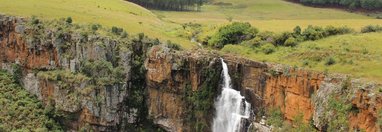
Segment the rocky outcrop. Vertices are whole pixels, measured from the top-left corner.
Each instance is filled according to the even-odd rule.
[[[349,118],[349,123],[351,128],[356,130],[360,129],[368,131],[381,131],[381,127],[379,123],[377,122],[379,121],[381,116],[380,111],[382,107],[382,99],[380,91],[379,92],[380,89],[375,89],[376,87],[369,89],[360,89],[356,91],[355,96],[352,100],[352,104],[355,109],[356,107],[358,111],[356,113],[352,113]],[[374,91],[378,90],[378,92]]]
[[[351,79],[347,76],[339,75],[330,75],[332,76],[327,76],[320,87],[320,90],[316,93],[314,98],[312,99],[314,103],[315,107],[315,112],[313,118],[315,126],[321,129],[326,129],[328,121],[333,120],[332,111],[329,105],[332,100],[330,99],[335,97],[335,100],[342,100],[346,103],[351,107],[348,112],[346,116],[348,120],[348,125],[350,130],[362,130],[370,132],[378,131],[382,130],[378,124],[378,121],[381,117],[380,113],[381,103],[380,99],[382,95],[379,90],[381,86],[374,83],[369,83],[365,80],[355,79]]]
[[[272,107],[279,107],[284,114],[284,115],[287,120],[291,120],[299,114],[302,113],[304,114],[304,119],[307,123],[311,118],[314,111],[314,106],[311,100],[312,97],[317,90],[319,90],[320,84],[324,77],[322,74],[310,72],[303,70],[295,69],[286,67],[281,75],[271,75],[267,78],[265,94],[265,104],[267,108]]]
[[[58,55],[56,50],[53,50],[52,45],[48,44],[43,44],[33,45],[33,42],[27,43],[25,40],[23,33],[27,32],[24,25],[21,25],[25,21],[21,18],[19,18],[4,16],[0,16],[0,46],[3,50],[0,51],[0,58],[3,63],[15,63],[22,64],[25,68],[30,69],[41,69],[45,68],[46,69],[53,68],[59,65]]]
[[[150,45],[154,42],[150,40],[141,41],[147,37],[137,38],[136,40],[118,39],[102,36],[96,33],[86,34],[79,32],[73,32],[78,25],[72,25],[68,24],[63,21],[44,23],[38,20],[27,21],[21,18],[4,16],[0,16],[0,66],[4,69],[11,71],[15,70],[13,66],[16,65],[22,69],[22,77],[20,79],[25,88],[31,93],[35,95],[47,105],[52,105],[56,111],[63,112],[66,116],[56,120],[64,124],[67,131],[83,129],[81,128],[92,129],[98,131],[108,131],[123,130],[127,129],[125,124],[134,124],[138,123],[137,107],[129,107],[128,97],[130,85],[134,85],[134,81],[130,81],[131,74],[130,69],[134,60],[131,56],[134,50],[130,50],[134,44],[140,45],[133,48],[139,48],[145,51],[146,45]]]

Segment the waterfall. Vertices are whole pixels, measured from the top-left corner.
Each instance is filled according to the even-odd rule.
[[[231,85],[231,79],[228,72],[228,67],[226,63],[225,63],[223,59],[221,59],[222,64],[223,68],[223,77],[224,77],[222,92],[215,103],[216,114],[213,120],[213,127],[212,131],[215,132],[236,132],[240,131],[243,126],[242,125],[242,119],[248,119],[250,115],[250,107],[251,107],[249,103],[245,101],[245,98],[241,95],[239,91],[234,90]]]

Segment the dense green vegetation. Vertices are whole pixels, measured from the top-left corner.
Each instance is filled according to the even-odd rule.
[[[313,5],[331,6],[342,6],[346,8],[352,9],[363,8],[361,9],[374,10],[378,10],[382,9],[382,1],[378,0],[295,0],[304,4]]]
[[[378,81],[381,80],[382,71],[377,67],[381,66],[380,59],[381,53],[379,52],[382,48],[378,43],[382,42],[380,26],[376,25],[369,25],[362,28],[362,32],[358,32],[348,27],[337,27],[329,26],[325,27],[313,26],[309,26],[304,29],[298,26],[291,32],[276,33],[265,31],[261,31],[255,35],[252,39],[242,41],[241,43],[231,44],[225,45],[220,51],[224,53],[236,54],[259,61],[281,63],[295,66],[299,66],[324,72],[332,72],[352,74],[356,77],[364,77]]]
[[[130,1],[138,4],[145,7],[158,9],[165,10],[193,10],[193,9],[196,5],[198,11],[203,4],[204,3],[208,1],[206,0],[128,0]]]
[[[328,104],[329,102],[328,110],[325,114],[331,118],[327,120],[328,122],[327,132],[328,131],[349,131],[350,129],[348,125],[349,124],[348,119],[349,114],[351,109],[351,104],[347,103],[344,102],[346,101],[342,98],[344,97],[334,98],[336,97],[330,97],[329,100]]]
[[[308,26],[304,31],[298,26],[294,28],[293,32],[285,32],[278,34],[271,32],[265,31],[267,32],[262,32],[258,33],[257,29],[253,27],[248,23],[244,23],[234,22],[234,23],[221,27],[208,41],[209,45],[215,48],[221,48],[228,44],[241,44],[248,45],[252,47],[256,47],[262,46],[264,53],[268,54],[273,52],[272,47],[268,44],[270,43],[276,46],[291,46],[291,47],[295,46],[300,42],[313,40],[317,40],[331,36],[351,33],[355,31],[351,28],[345,27],[338,27],[328,26],[324,28],[317,26]],[[367,30],[371,32],[376,32],[371,30]]]
[[[382,32],[382,26],[376,25],[370,25],[363,27],[361,30],[362,33],[377,32]]]
[[[132,84],[128,89],[128,93],[129,95],[124,104],[130,108],[134,108],[137,110],[136,113],[133,111],[127,111],[130,112],[134,112],[130,114],[138,114],[137,115],[137,122],[133,124],[128,124],[132,126],[127,128],[128,131],[156,131],[161,132],[165,130],[160,129],[156,126],[154,126],[152,122],[148,117],[148,109],[146,103],[147,98],[146,79],[146,74],[147,70],[145,69],[144,62],[147,56],[146,51],[151,47],[160,43],[157,39],[150,39],[142,33],[136,37],[132,38],[132,42],[129,50],[133,52],[131,56],[131,63],[130,61],[131,67],[130,80],[129,80]]]
[[[96,86],[105,86],[109,85],[120,84],[124,83],[126,77],[123,72],[124,71],[123,67],[118,66],[114,67],[113,67],[112,63],[104,60],[99,60],[95,61],[84,61],[81,67],[80,72],[90,78],[91,85],[92,84]]]
[[[30,95],[27,91],[20,86],[14,78],[14,76],[10,75],[4,71],[0,71],[0,107],[1,105],[0,114],[0,131],[42,131],[40,132],[47,131],[61,131],[61,127],[54,118],[55,114],[50,112],[49,108],[44,108],[44,104],[38,100],[35,96]]]
[[[235,22],[231,24],[221,27],[216,34],[212,36],[212,38],[208,41],[209,45],[214,47],[217,48],[221,48],[225,46],[223,45],[230,44],[235,44],[240,43],[245,40],[247,40],[253,38],[258,31],[254,28],[248,23],[243,23]]]
[[[303,119],[303,113],[300,113],[295,116],[294,117],[292,121],[290,122],[284,120],[284,116],[282,113],[280,108],[270,108],[270,110],[266,113],[267,117],[266,124],[271,126],[273,127],[272,131],[277,132],[287,132],[285,131],[292,132],[313,132],[318,131],[314,128],[313,124],[304,122]]]

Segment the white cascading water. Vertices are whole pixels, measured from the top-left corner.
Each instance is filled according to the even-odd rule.
[[[238,91],[234,90],[231,86],[231,79],[228,72],[228,67],[226,63],[225,63],[223,59],[221,59],[222,64],[223,68],[224,83],[223,85],[222,94],[220,95],[215,103],[216,115],[213,120],[213,132],[236,132],[240,131],[243,126],[242,125],[242,119],[248,119],[250,116],[250,107],[251,107],[249,103],[245,101],[244,97],[240,94],[240,91]]]

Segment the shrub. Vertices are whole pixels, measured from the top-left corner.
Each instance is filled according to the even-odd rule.
[[[328,101],[328,113],[324,113],[330,115],[331,119],[328,120],[328,131],[332,132],[333,131],[347,131],[349,130],[348,121],[348,115],[352,105],[350,104],[346,104],[344,100],[343,99],[339,99],[332,97],[330,97]]]
[[[36,16],[32,16],[32,20],[31,21],[33,25],[36,25],[40,23],[40,21],[37,17],[36,19]]]
[[[382,110],[380,110],[376,113],[378,114],[377,117],[377,124],[380,126],[382,126]],[[381,93],[381,89],[380,87],[380,91]]]
[[[325,62],[325,65],[329,66],[335,64],[336,62],[334,58],[332,57],[328,57]]]
[[[282,113],[280,108],[272,108],[268,111],[267,115],[268,117],[266,121],[267,125],[271,125],[278,128],[282,127],[283,125],[284,118],[283,113]]]
[[[303,66],[308,66],[309,65],[309,61],[308,60],[304,60],[303,62]]]
[[[128,35],[126,31],[125,31],[121,34],[121,38],[126,38]]]
[[[292,46],[292,47],[297,45],[297,42],[295,38],[291,37],[290,37],[284,42],[284,46]]]
[[[72,19],[71,17],[68,17],[66,20],[67,23],[70,24],[71,24],[73,20]]]
[[[96,31],[102,26],[98,24],[95,24],[91,25],[91,27],[92,31]]]
[[[112,31],[113,34],[117,35],[121,35],[122,31],[123,33],[123,28],[121,28],[113,26],[111,31]]]
[[[113,64],[110,62],[102,60],[99,60],[95,61],[86,61],[81,64],[81,66],[80,71],[88,77],[89,77],[92,83],[97,86],[103,86],[115,84],[119,84],[123,82],[125,78],[124,69],[121,67],[113,67]]]
[[[167,42],[167,47],[171,49],[177,50],[181,50],[182,49],[180,45],[175,43],[172,43],[169,39]]]
[[[299,113],[293,117],[293,124],[294,128],[291,129],[291,131],[296,132],[314,132],[316,131],[312,124],[306,123],[304,121],[303,117],[304,117],[303,113]]]
[[[13,78],[16,83],[20,83],[20,82],[22,78],[22,67],[18,64],[14,64],[12,65],[13,73]]]
[[[303,35],[305,40],[317,40],[323,38],[324,38],[325,34],[325,32],[323,28],[316,26],[312,27],[314,26],[309,25],[308,28],[306,28],[302,34]]]
[[[253,38],[257,32],[258,32],[256,28],[254,28],[248,23],[233,22],[232,24],[224,26],[219,29],[217,33],[215,33],[209,41],[208,40],[209,45],[219,49],[224,47],[224,45],[229,44],[238,44],[245,40],[248,40]]]
[[[256,36],[256,37],[250,40],[249,40],[244,41],[240,44],[246,46],[253,48],[258,47],[262,44],[261,43],[265,42],[258,36]]]
[[[302,31],[300,26],[297,26],[293,29],[294,33],[293,31],[294,35],[301,35],[301,31]]]
[[[284,32],[280,34],[275,37],[275,44],[278,45],[283,45],[288,38],[292,37],[292,33],[288,32]]]
[[[345,34],[353,32],[354,31],[350,28],[345,26],[343,27],[337,27],[331,26],[327,26],[325,29],[326,34],[324,35],[329,36],[336,35]]]
[[[270,54],[274,52],[276,47],[272,44],[270,43],[266,43],[268,44],[265,44],[262,46],[261,47],[262,52],[266,54]]]
[[[381,32],[382,31],[382,27],[378,25],[368,25],[364,27],[361,29],[362,34],[363,33],[376,32]]]

